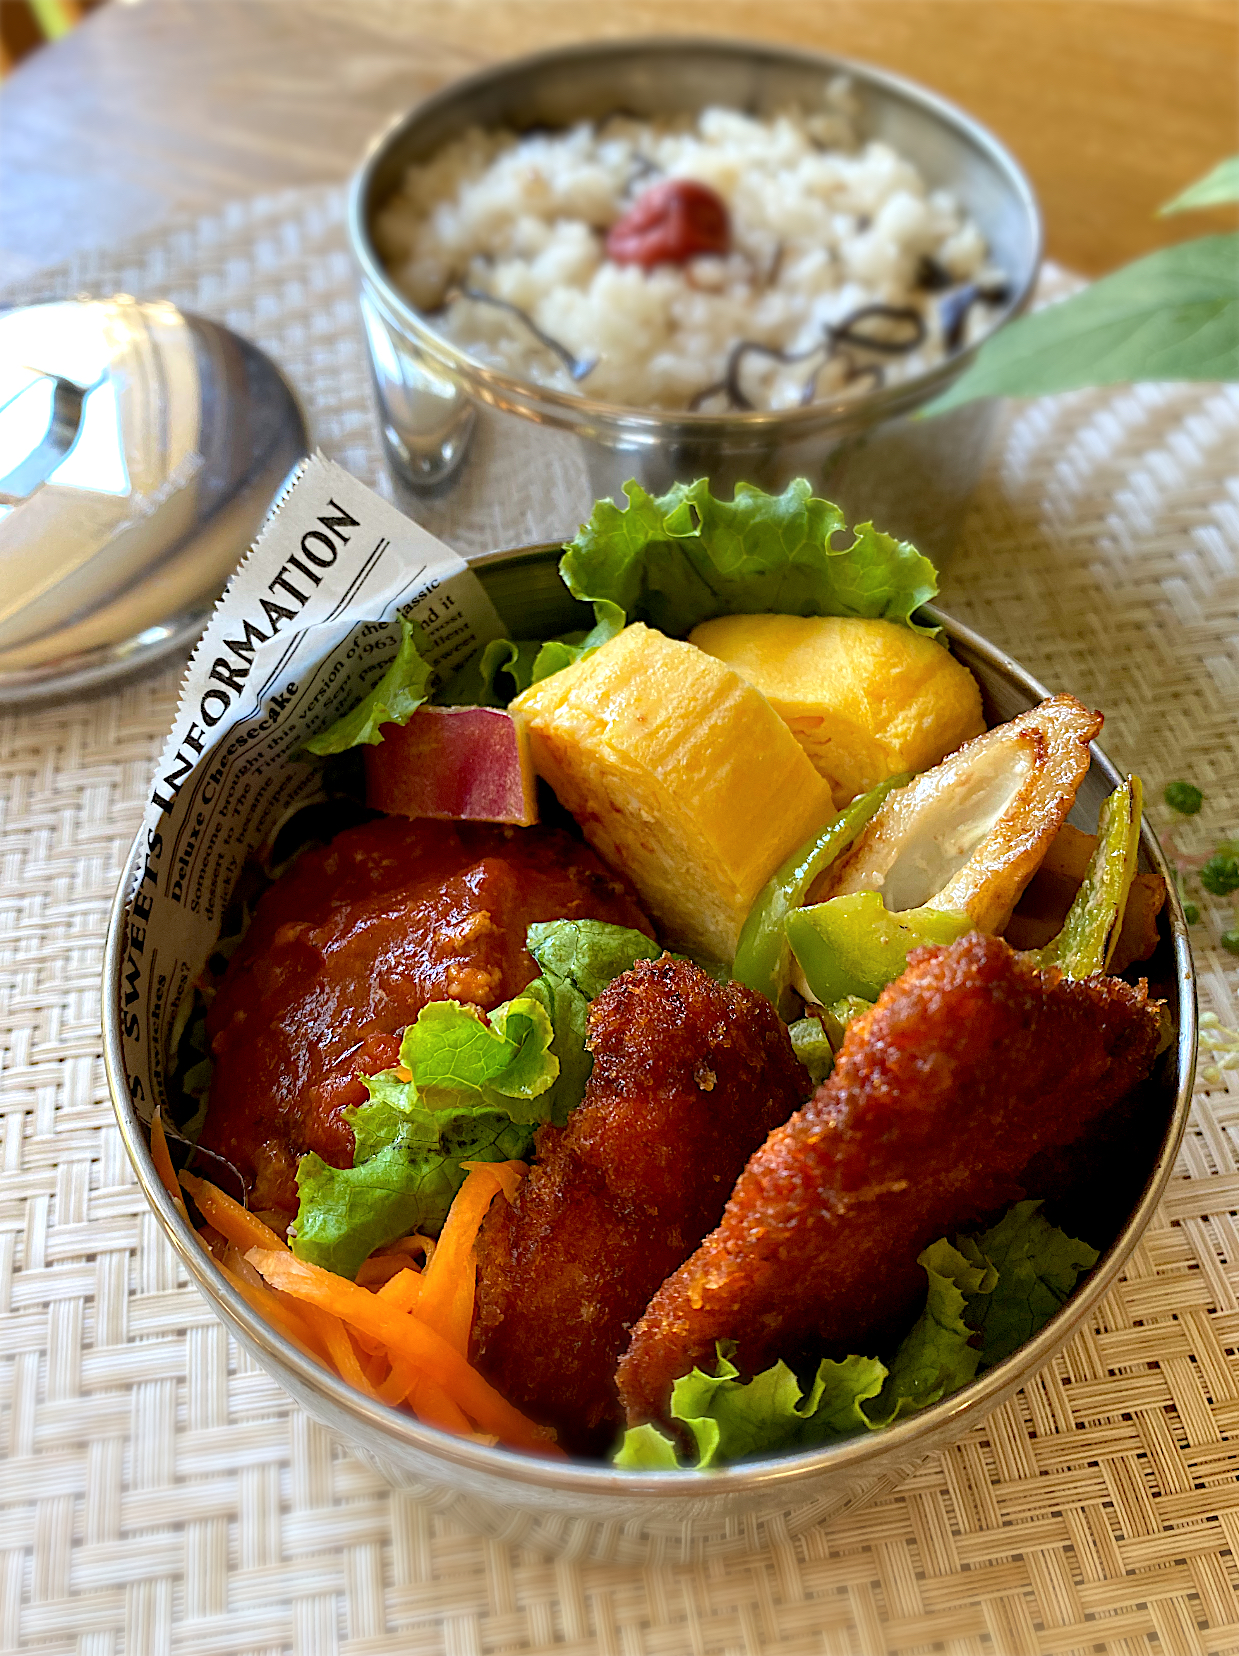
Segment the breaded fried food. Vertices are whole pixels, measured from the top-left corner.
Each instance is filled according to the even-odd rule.
[[[630,1424],[665,1417],[672,1383],[696,1364],[713,1365],[716,1339],[736,1340],[738,1366],[750,1373],[809,1349],[833,1356],[877,1350],[913,1317],[925,1283],[916,1256],[929,1243],[1025,1194],[1023,1173],[1034,1156],[1070,1142],[1149,1074],[1159,1040],[1158,1010],[1144,990],[1107,977],[1071,982],[986,934],[972,933],[952,945],[913,952],[906,972],[885,989],[873,1010],[850,1026],[833,1072],[805,1106],[767,1140],[746,1166],[717,1229],[656,1294],[635,1328],[616,1377]]]
[[[807,1074],[794,1057],[787,1032],[767,1000],[737,983],[717,984],[696,965],[665,955],[657,961],[642,960],[603,991],[590,1008],[587,1041],[595,1062],[583,1101],[562,1131],[546,1126],[539,1131],[536,1163],[511,1204],[495,1203],[480,1235],[473,1360],[512,1403],[558,1430],[566,1446],[584,1449],[603,1443],[621,1417],[613,1376],[630,1327],[659,1285],[718,1222],[737,1178],[756,1147],[802,1103],[809,1089]]]

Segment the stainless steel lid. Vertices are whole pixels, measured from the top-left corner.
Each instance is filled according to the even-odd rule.
[[[252,542],[284,477],[306,450],[306,432],[295,398],[272,363],[256,348],[223,327],[163,302],[143,303],[120,295],[30,306],[0,315],[0,706],[79,691],[154,662],[197,637],[228,577]]]

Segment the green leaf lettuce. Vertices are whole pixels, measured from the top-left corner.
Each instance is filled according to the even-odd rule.
[[[984,1303],[977,1303],[969,1320],[981,1335],[981,1366],[988,1367],[1004,1359],[1034,1335],[1070,1296],[1080,1273],[1091,1269],[1100,1255],[1088,1243],[1068,1236],[1042,1216],[1039,1201],[1025,1201],[1014,1205],[994,1227],[972,1239],[976,1249],[992,1264],[998,1275],[997,1285]]]
[[[705,480],[674,486],[667,494],[654,498],[633,481],[625,484],[626,510],[609,500],[598,501],[589,520],[566,547],[559,571],[573,595],[594,605],[599,624],[613,623],[618,612],[628,621],[642,620],[672,636],[683,636],[701,621],[723,614],[769,612],[803,615],[880,617],[913,626],[913,612],[937,593],[936,570],[911,546],[862,523],[848,546],[835,546],[832,539],[845,528],[840,508],[813,495],[806,479],[796,479],[777,496],[745,483],[737,484],[733,502],[714,498]]]
[[[929,1280],[925,1308],[894,1354],[882,1390],[866,1412],[871,1425],[879,1427],[925,1407],[965,1385],[975,1376],[981,1357],[980,1342],[974,1342],[974,1332],[964,1315],[978,1299],[991,1295],[999,1278],[991,1262],[972,1248],[965,1252],[941,1238],[917,1257]]]
[[[559,1076],[559,1061],[551,1051],[554,1029],[545,1004],[537,997],[524,993],[491,1012],[488,1023],[475,1008],[451,1000],[435,1001],[423,1007],[416,1021],[405,1030],[399,1062],[412,1073],[411,1087],[422,1104],[429,1109],[451,1108],[461,1103],[505,1112],[514,1122],[539,1122],[551,1118],[539,1101]]]
[[[428,699],[434,682],[434,670],[421,654],[421,634],[415,623],[400,615],[401,640],[396,654],[382,677],[358,705],[322,732],[306,741],[304,746],[307,751],[320,757],[339,753],[358,745],[374,745],[382,742],[381,726],[386,723],[404,724],[415,710]]]
[[[573,986],[587,1002],[593,1000],[618,976],[631,969],[638,959],[658,959],[663,951],[656,942],[639,931],[589,919],[535,923],[528,928],[527,947],[543,971]]]
[[[373,1249],[417,1229],[437,1233],[465,1176],[464,1161],[523,1159],[532,1149],[535,1125],[550,1118],[547,1098],[559,1074],[559,1062],[550,1052],[553,1031],[550,1017],[539,1000],[524,994],[496,1009],[487,1024],[476,1010],[453,1001],[431,1002],[405,1032],[400,1057],[412,1080],[392,1070],[364,1079],[370,1101],[347,1112],[355,1137],[354,1166],[339,1170],[311,1152],[298,1163],[299,1208],[291,1245],[297,1256],[351,1278]]]
[[[370,1099],[347,1113],[356,1141],[352,1168],[334,1168],[313,1153],[302,1157],[298,1169],[299,1207],[292,1243],[297,1256],[352,1278],[372,1250],[416,1229],[436,1235],[465,1176],[464,1161],[525,1159],[532,1150],[536,1126],[548,1122],[561,1127],[583,1095],[593,1061],[584,1044],[589,1001],[637,959],[661,952],[643,933],[599,922],[561,920],[531,926],[527,943],[544,972],[520,994],[484,1018],[474,1008],[449,1000],[429,1003],[404,1033],[399,1060],[412,1079],[395,1070],[364,1078]]]
[[[615,978],[631,968],[637,959],[659,957],[660,947],[639,931],[593,920],[560,920],[530,925],[527,935],[527,947],[543,973],[524,993],[542,1000],[554,1029],[552,1048],[560,1063],[560,1075],[549,1097],[552,1121],[562,1126],[573,1108],[581,1101],[592,1069],[592,1058],[584,1043],[589,1004]]]
[[[414,1231],[437,1233],[465,1176],[463,1161],[524,1159],[532,1149],[533,1128],[516,1124],[502,1111],[467,1107],[430,1111],[411,1105],[397,1111],[373,1101],[349,1112],[359,1145],[353,1168],[333,1168],[314,1152],[301,1157],[297,1175],[300,1203],[291,1247],[298,1257],[352,1279],[372,1250]]]

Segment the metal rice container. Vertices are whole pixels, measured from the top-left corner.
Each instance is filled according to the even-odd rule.
[[[411,164],[423,162],[470,127],[557,128],[619,112],[645,117],[692,112],[716,104],[766,116],[793,102],[815,110],[831,82],[846,76],[859,107],[858,138],[882,140],[916,164],[931,188],[948,187],[980,228],[1008,284],[996,329],[1026,308],[1037,276],[1043,238],[1032,186],[1007,150],[971,117],[935,94],[886,71],[817,53],[735,40],[658,38],[576,45],[497,65],[446,87],[400,118],[377,140],[352,182],[347,221],[385,446],[395,473],[416,491],[467,483],[469,450],[480,411],[496,422],[495,441],[513,419],[568,433],[579,443],[592,497],[620,499],[620,486],[631,477],[656,494],[677,482],[708,476],[714,492],[729,497],[737,479],[777,492],[794,476],[808,476],[817,492],[841,505],[849,523],[873,519],[941,562],[953,546],[969,496],[978,480],[996,413],[986,400],[928,420],[915,417],[973,361],[977,345],[959,351],[930,370],[870,392],[824,399],[796,409],[721,413],[670,412],[621,406],[534,385],[474,360],[438,333],[388,276],[373,243],[371,224]],[[560,533],[550,498],[539,521]]]

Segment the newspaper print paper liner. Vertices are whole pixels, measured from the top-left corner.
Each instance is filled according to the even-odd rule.
[[[456,554],[319,453],[294,467],[254,544],[229,582],[186,668],[174,721],[157,765],[142,823],[142,847],[126,929],[121,1021],[125,1069],[131,1098],[143,1120],[169,1101],[164,1070],[175,1049],[174,1030],[216,941],[243,863],[273,838],[295,809],[323,796],[317,767],[292,763],[305,743],[355,706],[383,675],[399,644],[396,616],[408,617],[420,630],[422,654],[445,677],[506,630],[477,577]]]
[[[0,1651],[175,1653],[615,1652],[615,1656],[913,1652],[927,1645],[957,1653],[1239,1652],[1239,1051],[1235,961],[1216,942],[1230,910],[1209,901],[1195,939],[1206,1028],[1196,1105],[1173,1186],[1102,1312],[1031,1385],[952,1448],[930,1458],[886,1497],[832,1523],[810,1509],[788,1524],[735,1525],[691,1557],[665,1538],[648,1561],[643,1537],[514,1519],[510,1538],[489,1541],[341,1452],[238,1350],[176,1269],[123,1157],[102,1078],[97,1011],[100,947],[108,906],[175,707],[179,668],[88,701],[0,719],[0,827],[3,831],[0,1113],[5,1174],[0,1199]],[[1239,826],[1239,480],[1234,477],[1239,401],[1235,388],[1155,386],[1049,398],[1011,410],[945,584],[945,605],[1046,679],[1107,710],[1106,747],[1117,763],[1140,767],[1152,798],[1174,776],[1195,779],[1208,795],[1204,814],[1174,834],[1189,853]],[[381,486],[381,466],[341,227],[342,192],[333,188],[258,199],[112,254],[87,255],[8,294],[9,303],[120,289],[172,298],[247,332],[278,360],[303,398],[316,443],[362,480]],[[584,473],[568,448],[488,430],[465,496],[416,506],[419,521],[462,551],[567,534],[589,503]]]

